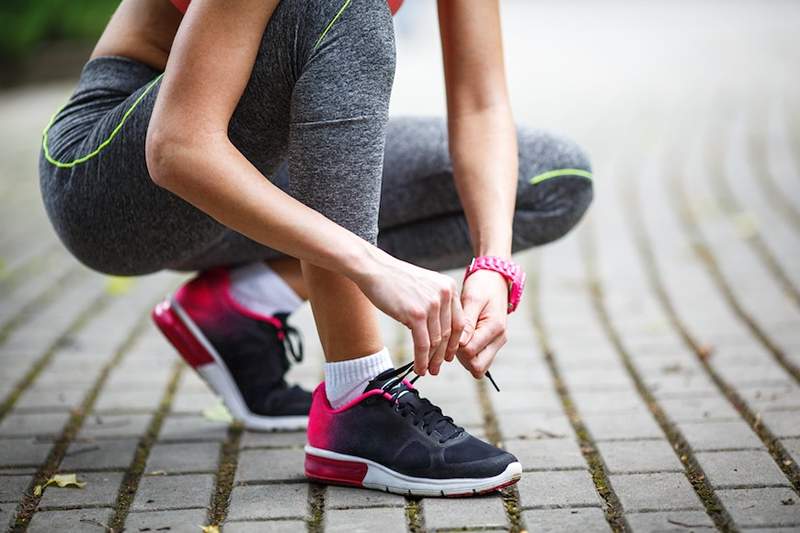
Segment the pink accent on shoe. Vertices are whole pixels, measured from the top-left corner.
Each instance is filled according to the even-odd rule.
[[[313,479],[317,479],[329,483],[335,483],[359,487],[363,486],[363,482],[368,470],[368,464],[351,461],[340,460],[317,456],[306,453],[304,466],[306,476]]]
[[[158,327],[187,363],[194,368],[214,362],[214,358],[195,337],[170,307],[169,299],[157,304],[151,313],[152,319]]]
[[[269,323],[278,329],[283,328],[283,324],[277,317],[257,313],[243,306],[231,296],[229,272],[225,267],[218,267],[204,272],[181,287],[174,296],[190,316],[201,315],[211,313],[223,303],[232,308],[238,313],[253,319]]]
[[[311,446],[322,449],[329,449],[335,415],[351,408],[370,396],[386,394],[381,389],[374,389],[362,394],[358,397],[344,405],[336,409],[332,407],[326,395],[324,380],[315,389],[312,396],[312,403],[309,415],[309,421],[307,431],[307,436],[308,442]]]

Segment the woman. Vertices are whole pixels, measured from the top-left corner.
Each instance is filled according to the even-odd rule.
[[[319,480],[421,495],[472,494],[496,489],[519,480],[521,468],[515,457],[469,435],[403,379],[411,365],[394,370],[378,328],[376,308],[411,328],[414,343],[414,373],[437,375],[443,362],[457,358],[477,379],[484,376],[505,339],[505,316],[519,301],[524,277],[510,253],[559,238],[579,220],[593,197],[588,160],[574,144],[537,131],[515,130],[508,101],[502,54],[498,1],[440,0],[438,6],[447,90],[448,119],[387,119],[395,62],[392,16],[401,0],[192,0],[123,0],[99,41],[68,104],[56,114],[44,134],[40,171],[44,203],[58,235],[77,259],[102,272],[136,276],[164,269],[199,271],[199,275],[154,309],[154,321],[194,369],[224,398],[235,417],[254,429],[307,428],[306,475]],[[289,339],[297,333],[285,318],[309,298],[326,358],[325,380],[313,394],[286,384],[287,350],[299,360],[302,352]],[[468,265],[460,295],[452,279],[434,271]]]

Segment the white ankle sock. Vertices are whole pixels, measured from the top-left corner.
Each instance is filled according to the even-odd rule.
[[[325,363],[324,368],[326,395],[332,407],[337,408],[346,404],[362,394],[369,381],[382,372],[394,367],[388,349],[384,347],[377,353],[351,360],[329,363]]]
[[[292,313],[304,302],[287,283],[267,265],[262,262],[257,262],[230,269],[231,295],[239,304],[252,311],[270,316],[280,312]]]

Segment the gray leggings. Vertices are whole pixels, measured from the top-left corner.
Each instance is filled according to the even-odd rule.
[[[293,197],[398,258],[435,270],[465,266],[472,254],[467,224],[454,186],[445,123],[441,118],[387,118],[395,61],[393,23],[385,0],[352,0],[342,12],[343,0],[282,0],[266,28],[252,74],[230,123],[229,135],[234,145],[271,181]],[[122,275],[140,275],[164,269],[193,270],[281,257],[281,253],[253,241],[224,226],[150,180],[145,161],[145,135],[160,83],[160,71],[125,57],[100,57],[86,63],[72,97],[47,128],[40,160],[41,189],[47,213],[60,239],[78,259],[97,271]],[[588,158],[573,142],[536,130],[518,127],[520,174],[513,231],[514,252],[555,240],[575,225],[593,199]]]

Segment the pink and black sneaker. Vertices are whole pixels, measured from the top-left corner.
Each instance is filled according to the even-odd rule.
[[[305,448],[305,475],[320,482],[355,486],[408,495],[425,496],[468,496],[495,491],[515,483],[521,478],[522,467],[515,456],[472,436],[428,400],[421,397],[410,381],[403,379],[412,369],[412,363],[399,368],[387,370],[370,382],[361,396],[341,408],[333,409],[327,400],[324,382],[314,391],[308,429],[308,443]]]
[[[152,318],[162,332],[183,358],[223,400],[235,419],[243,422],[249,430],[297,430],[306,428],[312,394],[296,385],[288,386],[284,377],[290,366],[287,351],[297,363],[302,360],[302,340],[298,331],[287,324],[285,313],[268,316],[255,313],[242,306],[231,297],[229,276],[226,269],[220,268],[204,272],[184,285],[173,295],[168,297],[153,309]]]

